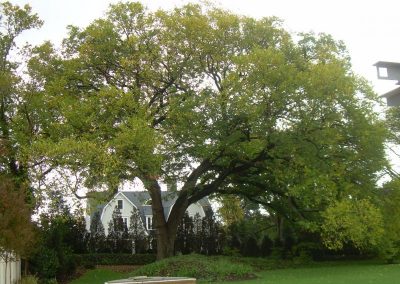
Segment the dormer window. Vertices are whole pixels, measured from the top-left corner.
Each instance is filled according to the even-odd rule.
[[[123,200],[117,200],[117,205],[118,209],[122,210],[123,208]]]

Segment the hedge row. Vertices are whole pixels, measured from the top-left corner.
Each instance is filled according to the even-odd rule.
[[[75,255],[76,263],[80,266],[86,266],[84,267],[99,265],[143,265],[151,263],[156,260],[156,254],[121,254],[101,253],[98,254],[79,254]]]

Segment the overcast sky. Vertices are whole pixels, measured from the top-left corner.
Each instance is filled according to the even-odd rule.
[[[398,16],[400,5],[400,0],[382,0],[378,1],[368,0],[334,0],[244,0],[221,0],[213,2],[236,13],[251,16],[258,18],[266,16],[276,16],[284,20],[286,28],[293,32],[306,32],[310,31],[330,33],[336,39],[344,41],[351,55],[354,70],[369,80],[379,94],[383,93],[395,87],[394,81],[377,81],[375,68],[371,65],[380,60],[400,62],[400,21]],[[45,40],[50,40],[55,43],[59,43],[66,34],[66,26],[70,24],[84,27],[94,19],[102,16],[110,3],[114,3],[119,1],[107,0],[11,0],[12,3],[21,5],[29,3],[33,9],[45,22],[44,26],[38,31],[28,32],[23,35],[22,40],[37,44]],[[142,3],[152,10],[160,7],[168,9],[189,2],[200,2],[198,1],[174,0],[143,0]]]

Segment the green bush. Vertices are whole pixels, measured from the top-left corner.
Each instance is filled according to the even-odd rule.
[[[85,254],[75,255],[75,259],[77,264],[88,268],[94,267],[96,265],[143,265],[151,263],[156,260],[156,255],[152,254],[113,254],[102,253],[98,254]]]
[[[247,264],[234,262],[230,257],[214,256],[215,257],[209,256],[207,257],[202,255],[192,254],[190,255],[183,255],[162,260],[142,267],[134,271],[133,275],[140,276],[138,275],[157,276],[170,276],[193,277],[202,281],[216,281],[239,280],[250,279],[255,278],[254,268]]]
[[[42,247],[41,251],[36,253],[32,259],[31,258],[34,273],[37,273],[40,279],[48,279],[53,278],[56,276],[57,272],[60,267],[60,263],[57,254],[57,252],[53,249]]]
[[[71,249],[67,247],[63,247],[58,249],[58,258],[60,265],[59,270],[58,268],[56,276],[58,280],[59,279],[67,277],[75,273],[77,267],[76,260],[73,253]]]
[[[227,256],[241,256],[240,251],[238,248],[234,248],[227,246],[226,246],[223,248],[222,255]]]
[[[299,243],[293,247],[292,252],[294,257],[293,259],[295,263],[300,264],[304,264],[312,262],[314,258],[313,256],[319,251],[320,247],[316,243],[310,242],[303,242]]]
[[[272,252],[273,246],[274,244],[272,240],[266,235],[265,235],[262,240],[261,247],[260,246],[261,255],[265,257],[265,256],[269,256]]]
[[[377,253],[380,258],[384,259],[387,263],[392,264],[399,263],[400,261],[400,241],[396,242],[391,241],[386,239],[387,240],[384,240],[379,248]]]
[[[279,260],[284,259],[284,255],[285,253],[283,248],[278,246],[274,246],[276,247],[273,247],[270,254],[270,258],[275,260]]]

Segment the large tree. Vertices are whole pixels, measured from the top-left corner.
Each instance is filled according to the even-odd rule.
[[[22,8],[13,5],[8,2],[4,2],[0,4],[0,140],[3,150],[3,155],[0,156],[0,170],[2,174],[8,175],[19,185],[26,183],[28,180],[28,168],[27,159],[24,159],[23,151],[23,147],[31,142],[37,131],[35,121],[35,115],[32,110],[35,101],[31,99],[31,93],[27,92],[21,78],[22,73],[17,71],[21,64],[13,60],[20,51],[15,42],[17,37],[24,31],[34,28],[40,27],[42,23],[38,18],[36,14],[32,14],[31,8],[27,5]]]
[[[33,238],[33,227],[30,219],[32,211],[32,193],[28,173],[28,160],[24,158],[23,148],[31,142],[36,133],[34,121],[29,103],[29,98],[24,90],[20,72],[18,72],[20,64],[14,60],[20,50],[16,45],[16,39],[23,31],[39,27],[41,22],[28,5],[21,7],[15,6],[8,2],[1,2],[0,7],[0,254],[5,251],[17,253],[25,257],[31,249]]]
[[[120,3],[111,6],[105,17],[94,21],[86,28],[71,27],[60,52],[49,43],[36,48],[28,65],[33,85],[43,101],[41,132],[43,138],[34,144],[32,150],[48,167],[66,172],[90,189],[105,187],[114,192],[122,182],[139,178],[151,195],[153,215],[158,234],[157,238],[158,258],[171,257],[178,226],[188,206],[213,193],[245,193],[251,197],[261,196],[267,200],[274,194],[298,197],[316,206],[350,194],[348,188],[360,192],[373,186],[384,159],[382,127],[372,109],[373,95],[367,84],[352,72],[349,58],[343,45],[327,35],[300,34],[293,36],[283,29],[277,18],[255,19],[236,15],[221,9],[190,4],[170,11],[149,12],[140,3]],[[164,215],[160,182],[179,182],[178,197],[168,218]],[[286,198],[283,202],[294,202]]]

